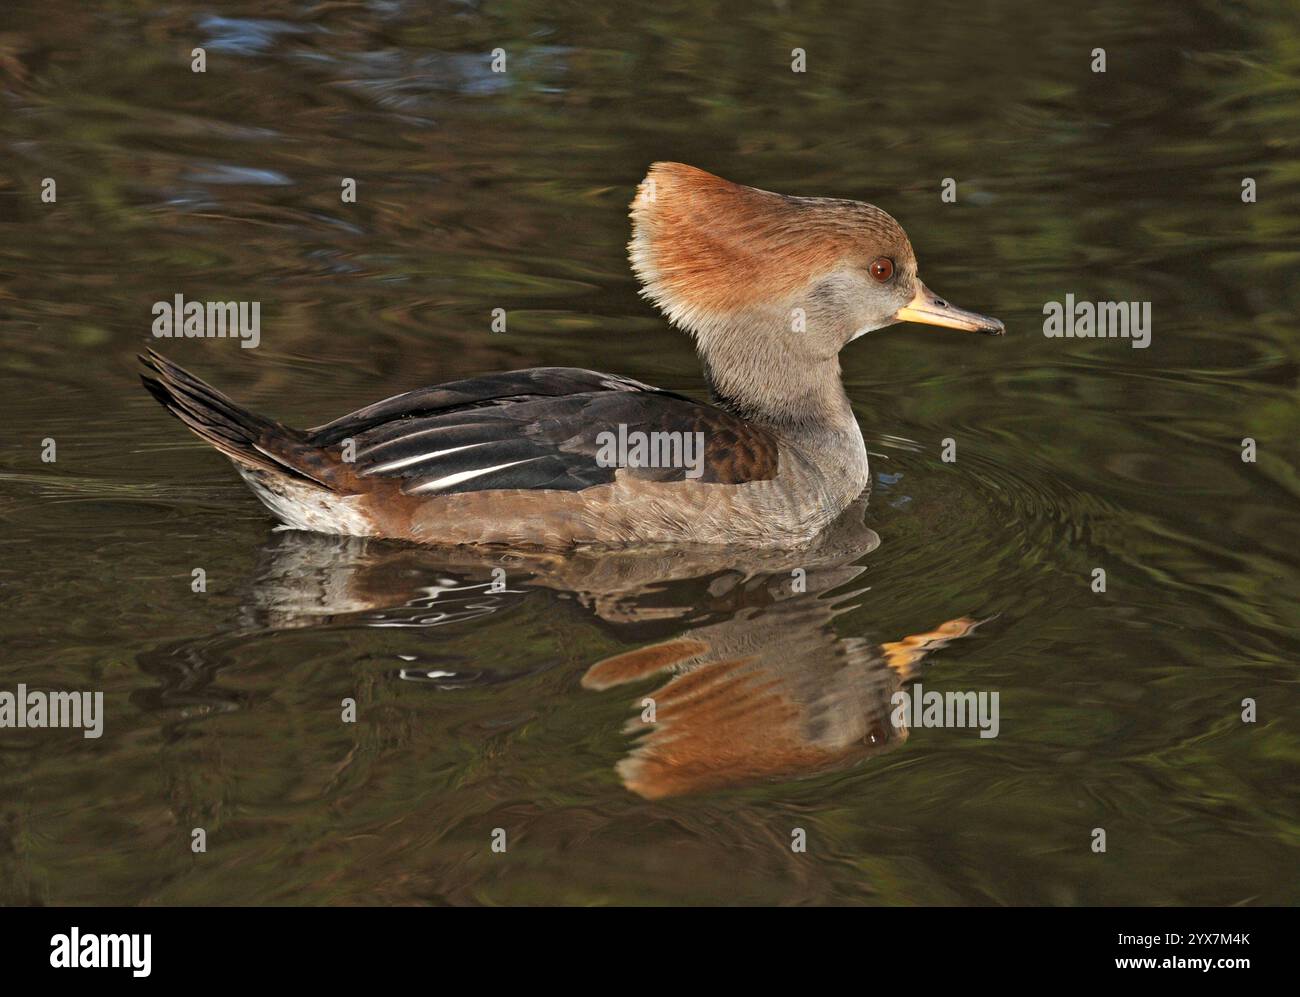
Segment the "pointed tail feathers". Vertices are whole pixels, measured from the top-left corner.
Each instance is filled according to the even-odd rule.
[[[243,408],[227,396],[153,350],[139,357],[146,371],[141,374],[142,383],[158,401],[197,435],[240,465],[295,477],[325,485],[317,469],[310,466],[321,462],[304,460],[310,447],[303,443],[301,433]]]

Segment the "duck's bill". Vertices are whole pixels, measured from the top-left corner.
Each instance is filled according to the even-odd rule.
[[[916,294],[910,302],[895,313],[894,318],[899,321],[907,321],[991,335],[1003,335],[1005,331],[1003,323],[998,319],[956,307],[933,293],[918,280]]]

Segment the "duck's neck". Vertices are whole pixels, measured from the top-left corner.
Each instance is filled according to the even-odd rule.
[[[698,336],[697,343],[714,404],[770,431],[782,444],[781,476],[806,499],[808,488],[814,489],[819,509],[836,513],[865,489],[869,481],[868,457],[863,437],[842,384],[838,352],[833,346],[818,350],[811,341],[791,340],[789,331],[769,323],[752,323],[725,331],[730,334]],[[793,460],[786,464],[787,447]]]
[[[696,339],[714,404],[793,441],[832,443],[836,437],[861,438],[852,408],[842,386],[838,350],[830,346],[820,348],[777,324],[772,315],[752,314],[726,327],[714,328]]]

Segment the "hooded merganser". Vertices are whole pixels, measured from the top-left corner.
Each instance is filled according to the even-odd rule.
[[[869,482],[866,446],[840,381],[839,350],[864,333],[905,320],[1001,336],[1002,322],[949,305],[920,282],[911,243],[894,218],[870,204],[847,200],[786,196],[739,185],[681,163],[653,164],[632,202],[631,262],[645,295],[694,338],[711,393],[712,405],[615,375],[574,368],[534,368],[467,379],[399,394],[312,430],[296,430],[254,414],[152,350],[142,358],[145,385],[166,408],[230,459],[261,500],[288,526],[321,532],[394,538],[434,544],[498,544],[545,547],[677,543],[797,547],[809,542],[860,494]],[[702,440],[703,454],[696,468],[649,466],[643,461],[608,461],[609,434],[655,439]]]

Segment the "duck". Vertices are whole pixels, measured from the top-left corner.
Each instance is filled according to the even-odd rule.
[[[840,350],[865,334],[904,321],[1001,337],[1003,322],[950,304],[922,283],[913,247],[899,222],[876,206],[856,200],[786,195],[742,185],[680,162],[652,164],[631,202],[630,262],[644,296],[693,341],[709,392],[706,402],[615,374],[570,367],[540,367],[477,376],[400,393],[309,430],[294,429],[246,408],[153,349],[140,356],[143,384],[165,409],[226,457],[284,528],[448,546],[573,547],[688,545],[794,549],[808,545],[870,486],[865,441],[841,381]]]

